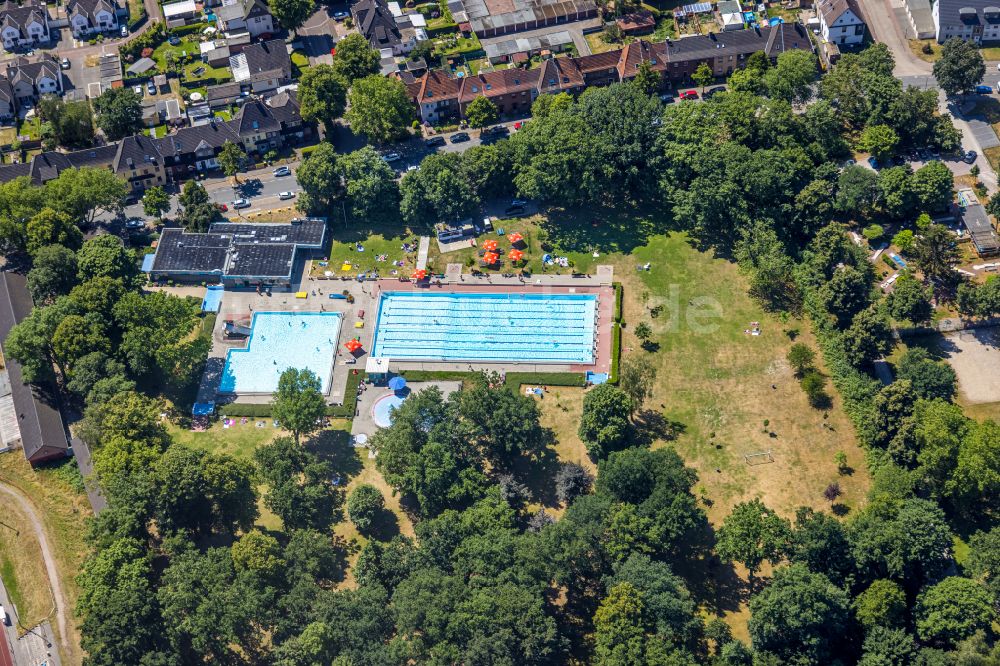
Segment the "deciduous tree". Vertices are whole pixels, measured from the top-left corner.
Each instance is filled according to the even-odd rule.
[[[346,105],[349,80],[332,66],[320,64],[309,68],[300,76],[298,97],[303,119],[322,123],[328,140],[332,137],[335,121],[343,115]],[[343,44],[349,37],[338,44],[338,58]]]
[[[315,6],[312,0],[271,0],[269,7],[272,14],[277,20],[281,27],[291,32],[295,31],[304,24],[306,20],[310,17],[315,8]]]
[[[301,436],[310,434],[322,428],[326,407],[319,380],[311,370],[305,369],[288,368],[282,372],[272,403],[272,416],[287,430],[291,431],[295,442],[299,444]]]
[[[342,39],[336,45],[336,53],[333,58],[333,68],[349,84],[358,79],[379,74],[380,70],[380,57],[378,52],[370,46],[367,40],[361,34],[352,32]]]
[[[602,384],[589,391],[584,398],[579,433],[587,448],[588,454],[595,460],[603,459],[612,451],[622,448],[629,436],[631,427],[629,419],[633,410],[632,400],[625,392],[609,384]]]
[[[763,504],[758,498],[750,501],[737,504],[717,532],[717,551],[722,558],[742,562],[753,576],[765,559],[775,564],[782,558],[787,548],[791,535],[790,524]]]
[[[977,582],[958,576],[951,576],[923,591],[918,599],[916,626],[918,635],[922,640],[942,645],[953,645],[969,637],[979,630],[988,630],[996,615],[996,611],[985,588]]]
[[[415,118],[413,107],[404,84],[398,79],[380,76],[376,74],[355,80],[352,85],[349,96],[349,108],[345,117],[355,132],[366,135],[373,142],[382,144],[406,136],[408,128]]]
[[[98,126],[111,142],[139,132],[142,127],[142,120],[141,97],[128,86],[117,88],[109,88],[93,101],[93,105],[96,112]]]
[[[940,87],[949,95],[968,94],[982,81],[985,73],[985,63],[982,55],[975,44],[966,41],[958,37],[954,37],[947,40],[942,47],[940,59],[934,63],[933,73]]]
[[[496,122],[499,116],[498,110],[495,103],[485,96],[481,96],[474,99],[466,108],[466,118],[470,126],[474,128],[479,129],[486,127]]]
[[[148,216],[160,219],[170,208],[170,197],[162,187],[155,186],[146,190],[142,199],[143,211]]]
[[[304,160],[296,172],[296,178],[302,189],[297,202],[297,207],[309,214],[329,214],[334,203],[344,195],[343,178],[335,148],[331,143],[323,142]]]

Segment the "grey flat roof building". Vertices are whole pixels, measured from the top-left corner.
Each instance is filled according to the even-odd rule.
[[[223,222],[211,224],[208,233],[190,233],[178,228],[165,229],[162,233],[149,268],[149,274],[154,279],[169,279],[181,281],[219,281],[235,285],[243,285],[256,282],[271,284],[289,284],[296,255],[299,250],[317,250],[323,248],[327,221],[322,218],[307,218],[286,223],[253,223]]]
[[[974,204],[966,207],[962,216],[963,223],[968,231],[975,247],[980,256],[996,255],[1000,250],[1000,242],[991,224],[985,208],[980,204]]]

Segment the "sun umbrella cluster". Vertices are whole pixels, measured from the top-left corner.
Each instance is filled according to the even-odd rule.
[[[524,253],[520,250],[515,249],[511,251],[508,255],[509,261],[516,262],[521,261],[524,257]]]
[[[490,240],[484,241],[483,245],[483,249],[489,252],[495,252],[498,248],[498,244],[496,240]]]
[[[412,279],[418,281],[426,279],[428,275],[428,271],[425,269],[416,269],[411,276]]]
[[[499,255],[495,252],[488,252],[481,258],[484,264],[491,266],[497,264],[499,259]]]
[[[355,353],[362,348],[362,344],[359,340],[355,338],[347,341],[344,346],[351,354]]]
[[[512,245],[515,245],[523,241],[523,235],[517,232],[513,232],[507,237]]]

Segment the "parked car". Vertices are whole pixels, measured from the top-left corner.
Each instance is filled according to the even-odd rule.
[[[10,622],[7,614],[3,606],[4,605],[0,605],[0,624],[5,626],[9,626]]]
[[[726,88],[723,86],[716,86],[705,91],[704,96],[707,99],[719,93],[725,92]]]
[[[128,230],[136,230],[141,229],[145,227],[145,221],[140,218],[131,218],[125,221],[125,228]]]
[[[939,159],[941,155],[940,149],[936,147],[930,147],[929,152],[931,159]]]
[[[291,199],[295,197],[295,193],[290,191],[283,191],[278,194],[279,200],[286,200]]]
[[[227,204],[223,203],[218,203],[217,202],[216,207],[220,212],[227,212],[228,208]]]
[[[390,163],[398,161],[402,159],[402,157],[399,153],[393,152],[389,152],[382,156],[385,161]]]
[[[688,90],[680,93],[679,95],[681,99],[686,100],[694,100],[699,98],[697,91],[692,90]]]
[[[344,11],[338,11],[333,14],[334,19],[337,21],[343,21],[349,16],[348,12]]]
[[[147,83],[147,84],[146,88],[149,95],[155,95],[156,93],[156,87],[154,83],[150,79]]]
[[[496,137],[501,137],[509,135],[509,130],[506,126],[498,125],[493,127],[482,130],[481,134],[486,135],[490,135]]]
[[[60,67],[65,70],[70,69],[71,67],[71,63],[68,58],[64,57],[63,57],[60,62]]]
[[[141,85],[137,85],[133,87],[133,92],[139,96],[141,97],[143,94],[143,89]]]
[[[408,165],[406,171],[409,172],[414,171],[418,171],[419,169],[419,165],[411,164],[412,165]]]
[[[122,26],[121,29],[120,33],[122,37],[126,37],[129,35],[129,31],[127,26]]]
[[[675,102],[675,96],[669,93],[664,93],[659,96],[660,101],[665,104],[669,104]]]
[[[989,94],[993,93],[993,88],[988,85],[977,85],[974,91],[978,94]]]
[[[444,137],[440,136],[434,136],[425,140],[425,147],[432,148],[445,145],[446,143]]]
[[[973,164],[976,160],[978,156],[977,151],[971,151],[966,152],[963,157],[963,161],[969,164]]]
[[[504,210],[504,215],[509,216],[520,215],[525,213],[525,206],[520,204],[516,205],[512,204]]]
[[[286,166],[281,166],[273,170],[273,175],[276,177],[280,177],[287,176],[291,175],[291,170]]]
[[[879,168],[879,163],[875,157],[869,157],[867,161],[870,167],[874,170],[878,170],[880,167]]]
[[[237,210],[251,207],[251,202],[247,199],[243,198],[239,198],[234,200],[231,205],[234,210]]]
[[[469,134],[465,132],[458,132],[460,133],[453,134],[450,139],[451,143],[457,143],[466,142],[470,140]]]
[[[516,132],[524,127],[524,125],[529,121],[526,120],[522,121],[518,121],[514,123],[513,127]]]

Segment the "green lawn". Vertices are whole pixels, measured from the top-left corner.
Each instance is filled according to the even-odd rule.
[[[167,127],[164,125],[159,125],[154,127],[145,129],[145,133],[148,135],[155,138],[161,138],[167,135]]]
[[[410,242],[416,243],[417,233],[400,226],[371,229],[369,233],[360,231],[334,232],[334,240],[326,266],[321,266],[317,260],[312,263],[312,275],[324,275],[327,270],[334,276],[352,275],[377,269],[382,277],[390,277],[394,261],[404,261],[405,267],[396,269],[408,276],[415,267],[416,253],[404,253],[401,248],[403,243]],[[356,251],[354,243],[359,243],[364,249],[363,253]],[[351,270],[341,271],[344,263],[351,263]],[[379,255],[387,255],[386,261],[377,261]]]
[[[483,49],[478,39],[474,34],[470,39],[457,34],[443,37],[435,40],[435,46],[434,53],[438,56],[450,56],[478,52]]]
[[[32,140],[37,140],[41,138],[41,120],[36,116],[32,118],[24,121],[20,125],[17,131],[18,135],[25,136]]]

